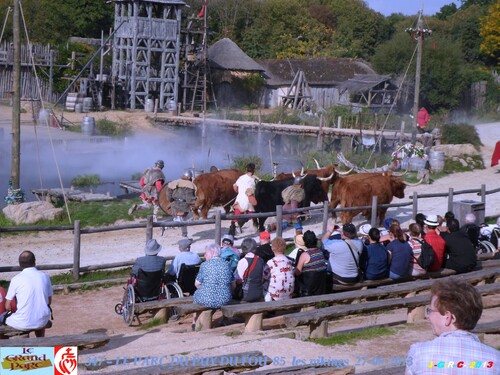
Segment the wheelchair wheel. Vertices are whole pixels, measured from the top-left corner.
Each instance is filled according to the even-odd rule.
[[[178,298],[183,298],[184,296],[182,290],[179,285],[175,282],[168,282],[168,283],[164,285],[163,289],[167,299]],[[176,321],[180,319],[180,315],[175,307],[171,307],[169,310],[169,321]]]
[[[493,244],[490,242],[486,240],[482,240],[481,242],[480,240],[476,249],[477,254],[483,254],[494,253],[496,250]]]
[[[127,289],[125,290],[123,303],[122,304],[122,316],[125,323],[129,326],[131,325],[134,319],[135,296],[135,293],[133,285],[128,285]]]

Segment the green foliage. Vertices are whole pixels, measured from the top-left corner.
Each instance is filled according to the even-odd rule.
[[[445,144],[462,144],[469,143],[475,146],[475,148],[479,150],[479,148],[482,144],[480,139],[474,126],[467,124],[447,124],[443,125],[441,129],[442,133],[442,142]]]
[[[240,170],[243,172],[246,172],[246,168],[247,164],[252,163],[256,164],[255,165],[255,173],[258,174],[258,173],[262,167],[262,159],[258,156],[252,156],[240,157],[236,157],[233,159],[233,163],[231,167],[232,168]]]
[[[106,280],[128,277],[131,272],[131,267],[115,270],[104,270],[94,271],[86,273],[81,274],[78,283]],[[57,285],[70,284],[75,282],[73,276],[71,272],[65,273],[51,276],[51,281],[53,285]]]
[[[103,135],[119,137],[123,137],[131,133],[131,125],[126,122],[115,122],[105,118],[96,121],[96,129],[99,134]]]
[[[133,175],[132,173],[131,180],[140,180],[141,176],[142,178],[143,173],[141,172],[135,172]]]
[[[163,319],[158,318],[154,318],[146,322],[139,327],[140,330],[148,330],[155,327],[156,327],[166,323],[165,322]]]
[[[385,336],[391,336],[397,333],[396,329],[385,327],[371,327],[366,329],[348,332],[346,333],[337,333],[329,337],[325,338],[310,339],[308,340],[320,345],[327,346],[341,345],[350,344],[354,344],[360,340],[369,340],[374,339]]]
[[[99,175],[93,174],[89,174],[91,175],[78,175],[72,179],[71,184],[72,185],[76,187],[89,187],[89,186],[93,187],[97,186],[101,184],[101,180]]]

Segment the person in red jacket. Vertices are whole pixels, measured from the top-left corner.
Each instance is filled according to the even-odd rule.
[[[440,233],[439,229],[438,231],[439,224],[437,215],[428,215],[424,221],[424,233],[425,231],[424,239],[427,243],[431,245],[434,251],[435,255],[433,264],[426,271],[439,271],[442,267],[443,263],[446,244]]]
[[[418,111],[417,118],[417,127],[420,133],[424,133],[426,129],[426,126],[430,118],[429,114],[425,107],[423,107]]]

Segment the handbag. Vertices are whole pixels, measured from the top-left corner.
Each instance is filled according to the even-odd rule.
[[[234,298],[238,300],[242,300],[244,296],[244,292],[248,290],[248,277],[255,267],[257,263],[258,258],[260,258],[258,256],[254,255],[252,262],[248,268],[245,271],[243,275],[242,283],[236,285],[235,289],[233,293],[233,298]],[[248,258],[247,261],[248,263]]]

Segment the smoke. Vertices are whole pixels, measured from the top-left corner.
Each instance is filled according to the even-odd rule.
[[[70,134],[72,137],[63,137],[65,132],[53,129],[54,151],[64,188],[69,188],[72,179],[78,175],[95,174],[100,176],[102,182],[114,183],[101,186],[95,190],[102,193],[109,192],[114,195],[124,194],[124,190],[119,187],[119,182],[131,180],[133,174],[153,166],[159,158],[165,161],[164,173],[168,181],[179,178],[185,169],[193,168],[207,172],[213,164],[221,169],[231,167],[235,157],[258,155],[264,160],[264,173],[271,173],[269,139],[272,143],[273,161],[279,162],[279,171],[288,172],[300,166],[300,155],[294,155],[294,144],[303,148],[306,141],[305,137],[286,135],[277,136],[272,133],[241,130],[230,130],[208,124],[205,129],[201,126],[172,126],[164,127],[164,134],[136,135],[121,139],[113,139],[106,137],[88,137],[78,134]],[[30,190],[42,188],[60,188],[56,164],[49,139],[45,137],[37,138],[30,134],[22,136],[20,186],[25,191],[27,200],[35,200]],[[7,191],[11,165],[11,142],[5,130],[0,136],[0,175],[2,198]],[[311,145],[315,143],[315,138],[310,138]]]

